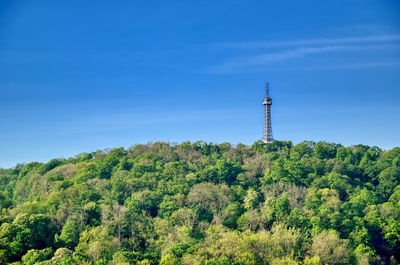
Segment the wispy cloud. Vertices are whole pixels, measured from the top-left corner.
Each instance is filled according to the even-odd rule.
[[[373,68],[392,67],[396,67],[400,66],[400,60],[396,61],[374,62],[359,63],[343,64],[323,65],[313,66],[295,67],[291,67],[271,68],[273,67],[267,68],[260,68],[259,70],[260,72],[269,71],[287,71],[308,70],[333,70],[354,69]]]
[[[355,37],[333,38],[310,39],[300,40],[276,41],[261,41],[239,42],[227,42],[217,43],[213,45],[216,47],[224,48],[241,49],[252,49],[271,48],[282,47],[297,46],[320,45],[327,45],[350,44],[362,43],[385,42],[400,41],[400,34],[392,34],[390,35],[371,36]]]
[[[236,55],[227,59],[223,62],[206,68],[203,72],[215,74],[225,74],[249,72],[256,72],[264,70],[268,67],[274,67],[280,62],[288,61],[292,59],[315,55],[323,56],[322,54],[334,52],[350,52],[357,55],[361,58],[371,51],[381,51],[400,52],[400,35],[381,35],[379,36],[349,37],[342,38],[320,39],[303,40],[281,41],[274,41],[268,42],[264,41],[252,42],[232,42],[215,44],[219,47],[226,49],[234,49]],[[342,57],[344,62],[343,65],[352,65],[351,68],[390,66],[397,66],[400,60],[400,56],[396,58],[382,58],[376,62],[368,60],[368,63],[362,62],[367,60],[363,60],[359,62],[348,61],[347,55]],[[296,69],[310,69],[314,68],[319,69],[332,69],[332,67],[327,65],[311,66],[304,65]],[[294,67],[290,65],[281,66],[279,69],[295,69]],[[253,55],[246,55],[251,52]]]
[[[75,120],[61,120],[51,126],[51,128],[46,128],[42,131],[37,131],[36,134],[43,135],[61,135],[99,133],[110,131],[119,131],[139,129],[146,127],[172,126],[184,128],[188,123],[199,122],[204,122],[211,123],[237,119],[247,115],[248,117],[247,109],[237,108],[229,109],[204,109],[198,110],[188,109],[184,111],[174,111],[152,112],[146,109],[136,110],[125,110],[124,112],[91,115]]]
[[[325,47],[319,47],[301,48],[279,52],[262,54],[257,55],[253,56],[247,56],[238,58],[225,63],[213,66],[206,69],[206,72],[211,73],[233,73],[237,71],[246,69],[250,70],[255,67],[269,64],[294,58],[302,57],[307,55],[343,49],[343,46],[327,46]]]

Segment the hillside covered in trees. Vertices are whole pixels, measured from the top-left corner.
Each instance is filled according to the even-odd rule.
[[[144,145],[136,145],[126,150],[122,148],[81,154],[67,159],[54,159],[46,163],[33,162],[10,169],[0,169],[0,264],[202,264],[206,265],[251,264],[397,264],[400,259],[400,148],[384,151],[377,147],[358,145],[347,147],[337,144],[322,142],[304,142],[294,145],[288,141],[276,141],[270,145],[257,142],[252,145],[211,144],[200,142],[175,145],[160,142]]]

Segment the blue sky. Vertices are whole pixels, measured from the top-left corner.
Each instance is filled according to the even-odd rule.
[[[389,149],[400,145],[400,3],[396,1],[375,0],[299,1],[39,1],[4,1],[0,5],[0,167],[10,167],[19,162],[44,161],[57,157],[68,157],[79,153],[152,141],[166,141],[175,142],[203,140],[209,142],[226,142],[251,144],[262,137],[264,82],[269,79],[272,99],[272,122],[274,137],[280,140],[291,140],[296,143],[306,140],[336,142],[347,146],[360,143]]]

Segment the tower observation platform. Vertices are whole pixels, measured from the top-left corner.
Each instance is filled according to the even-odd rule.
[[[266,95],[263,101],[264,109],[264,128],[262,142],[267,143],[272,143],[274,140],[272,135],[271,116],[271,110],[272,100],[270,96],[269,95],[269,84],[270,83],[266,82]]]

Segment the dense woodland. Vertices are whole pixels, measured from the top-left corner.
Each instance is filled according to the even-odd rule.
[[[339,144],[320,142],[304,142],[294,145],[289,141],[276,141],[270,145],[257,142],[252,145],[210,144],[203,142],[172,144],[160,142],[149,144],[81,154],[67,159],[54,159],[46,163],[33,162],[19,165],[12,169],[0,169],[0,264],[202,264],[206,265],[251,264],[397,264],[400,259],[400,147],[385,152],[379,148],[360,145],[345,147]]]

